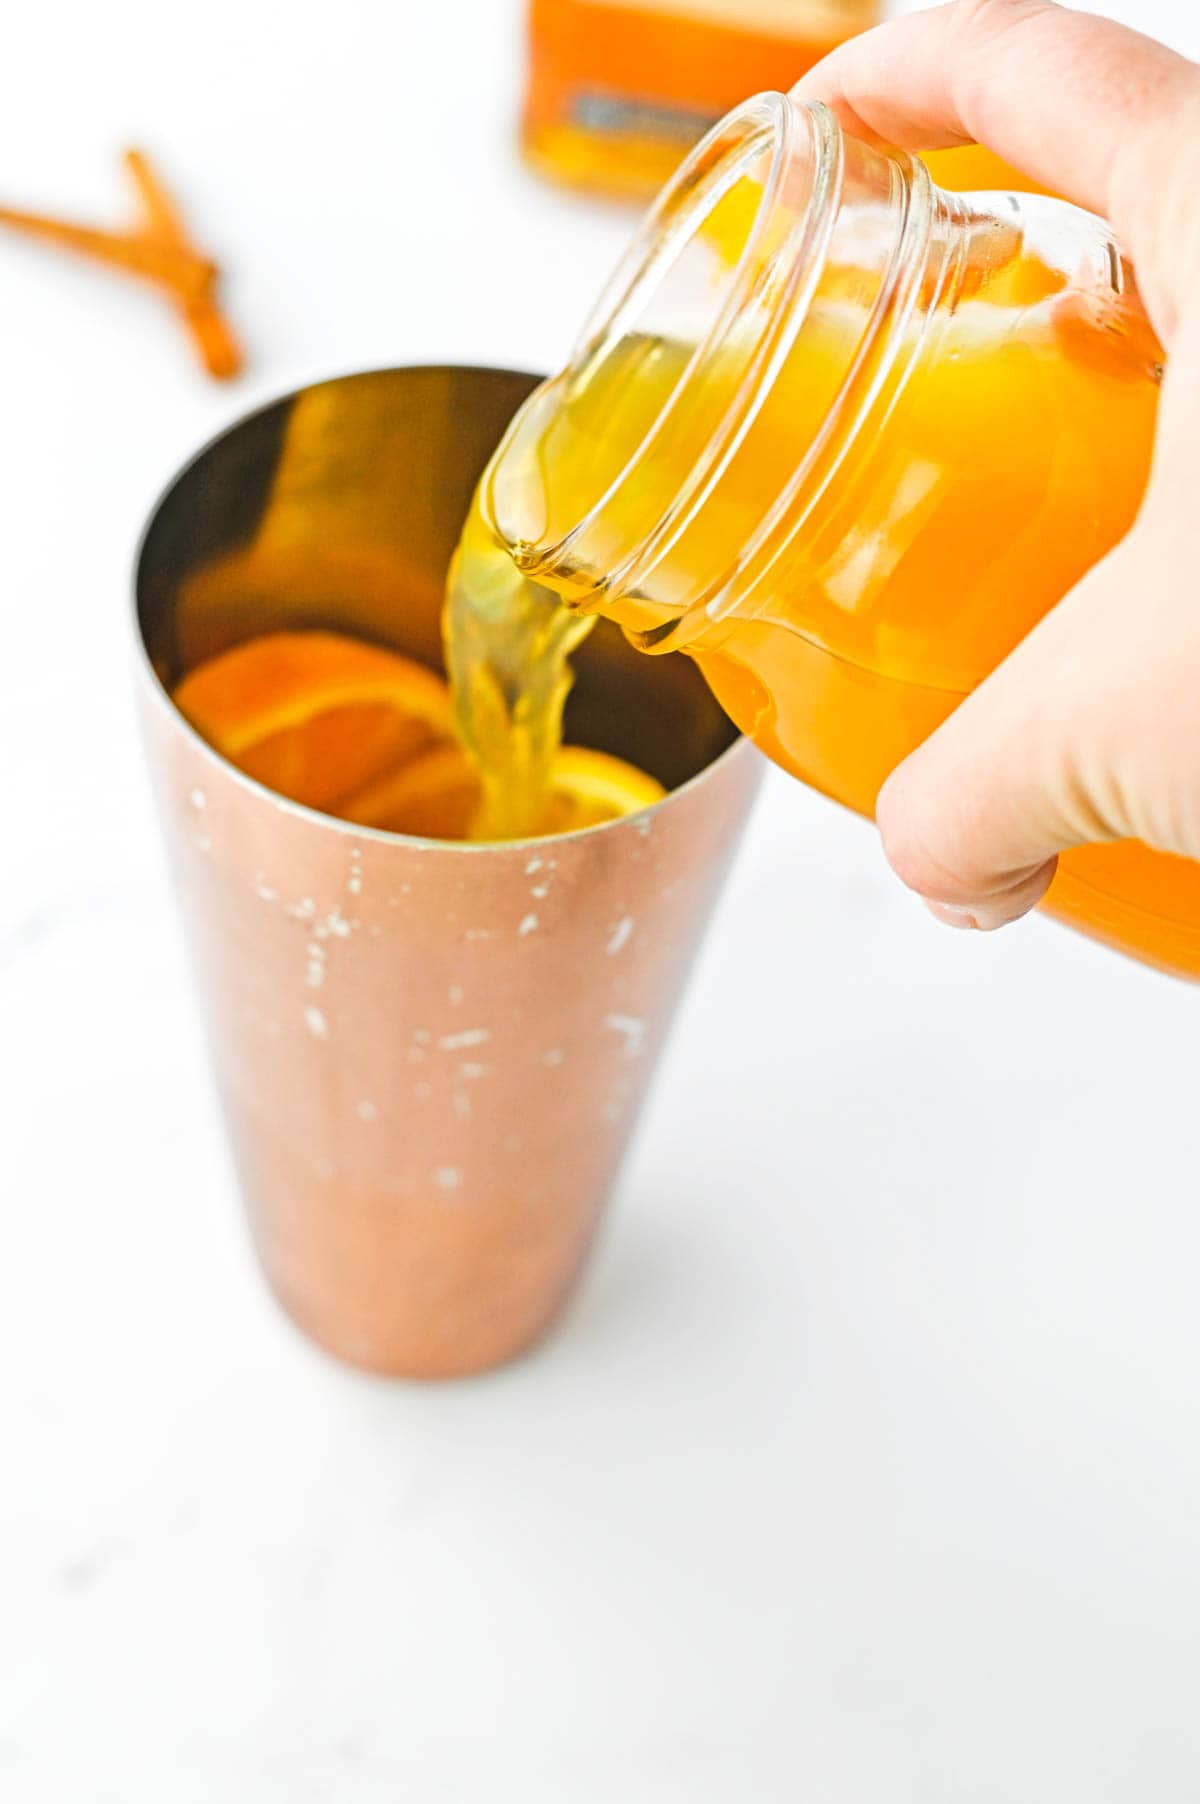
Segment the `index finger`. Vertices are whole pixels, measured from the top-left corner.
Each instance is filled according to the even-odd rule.
[[[1131,249],[1155,156],[1179,155],[1177,109],[1200,93],[1200,73],[1194,64],[1139,32],[1041,0],[954,0],[948,4],[882,26],[847,42],[811,70],[792,90],[799,99],[824,101],[853,132],[916,151],[977,141],[1044,185],[1109,218]]]

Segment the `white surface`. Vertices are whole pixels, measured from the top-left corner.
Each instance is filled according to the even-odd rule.
[[[485,1382],[424,1390],[348,1376],[305,1347],[264,1297],[239,1221],[139,764],[126,666],[126,565],[144,506],[183,453],[254,400],[320,373],[434,356],[546,365],[562,346],[626,231],[622,218],[544,190],[514,166],[507,137],[517,58],[512,0],[187,8],[115,0],[90,8],[23,7],[7,25],[0,183],[14,201],[105,214],[121,202],[115,145],[134,132],[156,150],[234,273],[229,298],[254,350],[254,374],[233,393],[203,384],[157,299],[9,240],[0,242],[3,337],[0,975],[2,1484],[0,1488],[0,1795],[7,1804],[325,1804],[735,1804],[1010,1804],[1013,1799],[1194,1801],[1200,1757],[1200,1344],[1196,1162],[1197,997],[1040,922],[991,941],[937,929],[887,878],[870,831],[778,778],[757,817],[587,1283],[560,1332],[535,1357]],[[1172,9],[1142,0],[1139,22],[1169,30]],[[1200,47],[1179,5],[1175,41]]]

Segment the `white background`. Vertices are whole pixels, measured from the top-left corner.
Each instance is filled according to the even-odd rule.
[[[156,297],[12,239],[0,239],[0,784],[0,1795],[7,1804],[260,1804],[668,1804],[1011,1804],[1011,1800],[1194,1802],[1200,1787],[1200,1500],[1196,995],[1038,921],[993,940],[940,930],[887,878],[871,831],[778,777],[758,813],[586,1284],[559,1333],[532,1358],[486,1381],[424,1390],[350,1376],[304,1346],[267,1299],[249,1258],[205,1066],[131,723],[125,572],[142,515],[167,472],[203,437],[266,394],[344,368],[444,357],[545,367],[559,354],[628,229],[624,215],[543,188],[514,161],[510,127],[520,71],[516,0],[75,3],[15,8],[6,20],[0,187],[12,202],[113,218],[124,203],[116,149],[130,135],[156,151],[231,272],[229,298],[254,362],[235,392],[204,383]],[[1121,11],[1196,53],[1200,27],[1186,0],[1127,0]]]

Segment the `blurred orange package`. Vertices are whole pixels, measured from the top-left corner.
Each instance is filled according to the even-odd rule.
[[[521,140],[532,165],[560,180],[615,195],[639,199],[653,195],[703,132],[734,104],[764,89],[786,89],[835,45],[878,21],[881,0],[530,0],[529,64]]]

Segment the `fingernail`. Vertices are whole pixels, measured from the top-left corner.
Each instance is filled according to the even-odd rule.
[[[979,930],[980,923],[975,913],[970,909],[963,906],[927,900],[924,905],[936,919],[945,925],[962,930]]]

